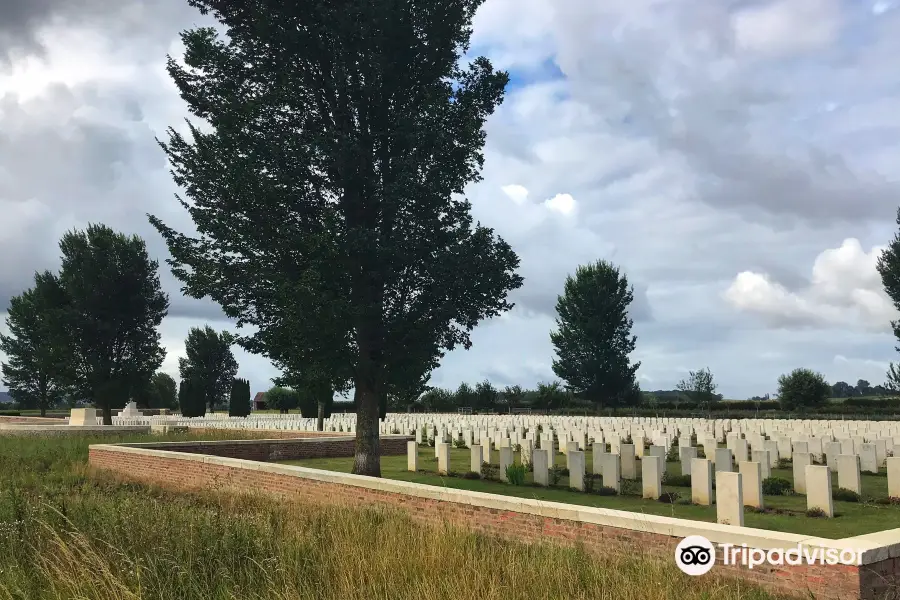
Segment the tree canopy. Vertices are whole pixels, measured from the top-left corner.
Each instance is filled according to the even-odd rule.
[[[238,370],[238,365],[231,349],[234,337],[227,332],[218,332],[207,325],[203,328],[197,327],[191,328],[185,342],[185,356],[178,359],[181,380],[193,380],[198,394],[202,395],[206,406],[212,412],[216,407],[226,405],[229,399],[233,380]]]
[[[235,378],[232,383],[228,408],[229,408],[229,416],[242,417],[249,416],[251,411],[251,390],[249,380]]]
[[[157,262],[149,259],[145,243],[141,238],[118,233],[106,226],[91,224],[83,231],[73,230],[64,235],[60,243],[63,258],[58,280],[65,294],[65,304],[60,321],[62,325],[54,334],[54,341],[66,349],[66,381],[83,398],[91,399],[102,411],[104,424],[111,424],[111,408],[123,406],[134,391],[146,386],[154,372],[160,367],[165,356],[157,329],[168,311],[168,298],[161,290]]]
[[[781,375],[778,380],[778,400],[783,410],[793,410],[819,406],[825,403],[830,393],[830,387],[822,374],[805,368],[798,368],[787,374]]]
[[[629,357],[635,348],[636,338],[631,332],[633,323],[628,314],[628,308],[633,299],[633,291],[628,283],[626,275],[610,262],[600,260],[595,263],[578,267],[574,276],[567,276],[563,294],[559,296],[556,304],[558,329],[550,334],[557,356],[552,365],[554,373],[565,382],[570,390],[599,405],[613,407],[639,404],[640,394],[635,375],[640,363],[631,363]]]
[[[357,0],[334,3],[260,3],[247,0],[190,0],[190,4],[214,16],[224,27],[227,38],[208,27],[184,32],[184,66],[171,57],[167,69],[194,116],[208,124],[201,129],[191,123],[189,138],[172,129],[162,145],[187,199],[179,198],[198,229],[196,238],[176,231],[155,217],[149,218],[168,244],[173,272],[190,296],[213,298],[239,326],[252,325],[257,331],[239,340],[246,349],[266,355],[282,370],[311,368],[328,376],[337,390],[352,382],[358,415],[355,473],[380,475],[377,415],[399,373],[432,371],[447,350],[471,346],[470,333],[478,322],[512,308],[506,294],[521,285],[516,253],[489,228],[473,222],[463,190],[481,176],[486,119],[501,101],[509,77],[481,57],[461,59],[469,46],[472,16],[483,0],[453,0],[437,3],[386,3]]]
[[[682,393],[692,400],[707,403],[714,402],[720,399],[716,392],[717,390],[717,385],[711,372],[707,367],[696,371],[690,371],[688,377],[679,382],[676,387]]]
[[[66,304],[65,295],[56,276],[49,272],[35,273],[34,286],[11,299],[6,323],[10,333],[6,335],[0,334],[0,350],[7,355],[7,362],[2,364],[2,382],[9,387],[11,397],[23,408],[38,408],[42,416],[60,400],[68,389],[64,378],[66,355],[64,346],[57,342],[56,333],[60,328],[61,312]]]

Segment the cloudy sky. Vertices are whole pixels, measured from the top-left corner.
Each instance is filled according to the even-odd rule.
[[[635,286],[634,319],[642,388],[669,389],[690,370],[709,366],[727,398],[741,398],[775,391],[777,375],[800,366],[821,370],[830,380],[881,382],[895,350],[888,323],[895,315],[874,268],[879,251],[893,236],[900,189],[896,174],[900,158],[900,70],[900,8],[885,0],[487,0],[476,15],[473,53],[485,54],[512,75],[506,101],[489,122],[484,180],[468,190],[477,218],[494,227],[519,252],[525,285],[515,293],[516,310],[475,330],[473,349],[449,354],[432,382],[453,388],[462,380],[528,385],[552,379],[549,332],[554,325],[554,302],[565,278],[578,265],[604,257],[621,265]],[[183,0],[0,0],[0,310],[30,283],[34,271],[59,267],[58,238],[67,230],[97,221],[143,237],[162,264],[168,252],[143,215],[150,211],[169,223],[188,228],[162,153],[153,140],[188,114],[163,69],[167,52],[179,56],[178,31],[207,22]],[[164,263],[161,273],[173,307],[161,330],[168,355],[163,368],[175,376],[188,328],[206,323],[222,330],[230,326],[215,304],[184,298]],[[260,391],[278,374],[265,359],[237,351],[241,372]]]

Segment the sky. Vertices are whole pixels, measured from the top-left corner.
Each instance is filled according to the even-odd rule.
[[[512,294],[515,309],[476,328],[472,348],[447,354],[431,383],[446,387],[488,379],[499,386],[554,380],[549,332],[555,327],[555,302],[565,279],[578,265],[606,258],[621,267],[634,287],[633,316],[642,389],[670,389],[690,371],[709,367],[727,399],[776,392],[778,376],[800,366],[820,371],[830,380],[882,382],[896,351],[889,323],[898,316],[882,289],[875,260],[897,231],[900,100],[900,6],[885,0],[486,0],[475,16],[471,56],[484,55],[511,74],[505,101],[488,122],[483,179],[466,190],[475,218],[496,230],[519,253],[524,285]],[[149,211],[182,232],[192,227],[179,203],[164,155],[155,141],[170,125],[182,129],[187,110],[164,70],[166,55],[180,56],[179,31],[209,22],[183,0],[0,0],[0,309],[31,284],[34,271],[59,268],[58,240],[65,231],[99,222],[145,238],[172,304],[160,331],[167,356],[162,368],[174,376],[191,326],[233,327],[214,302],[185,298],[165,263],[167,248],[145,217]],[[255,391],[267,389],[278,373],[266,359],[235,349],[241,372]]]

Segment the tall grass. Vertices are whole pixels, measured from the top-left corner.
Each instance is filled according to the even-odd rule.
[[[683,576],[671,562],[643,562],[629,556],[600,560],[581,550],[513,543],[449,527],[417,525],[400,513],[375,509],[321,508],[256,496],[218,493],[180,494],[125,483],[87,471],[87,439],[0,439],[0,600],[300,599],[335,600],[480,598],[490,600],[553,598],[663,599],[761,599],[769,596],[746,584]]]

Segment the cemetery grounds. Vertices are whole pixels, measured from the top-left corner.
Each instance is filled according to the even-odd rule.
[[[523,545],[452,528],[418,525],[397,512],[302,505],[261,496],[229,494],[212,488],[199,493],[178,493],[126,482],[88,468],[88,445],[102,443],[239,439],[260,436],[234,430],[203,434],[129,435],[42,437],[0,437],[0,600],[312,599],[325,600],[476,598],[482,599],[597,598],[636,600],[663,598],[728,600],[778,598],[744,582],[713,577],[691,578],[678,571],[674,564],[622,556],[599,559],[577,548],[561,548],[543,544]],[[438,478],[428,472],[428,449],[422,448],[425,473],[402,474],[397,462],[405,465],[406,457],[383,457],[384,476],[492,491],[503,485],[509,494],[538,494],[533,488],[458,478]],[[567,502],[594,503],[594,498],[551,488],[539,492]],[[334,460],[325,462],[303,461],[307,465],[348,471],[348,462]],[[843,507],[845,520],[867,528],[869,519]],[[675,505],[662,508],[690,517],[692,507]],[[600,505],[625,499],[597,497]]]

